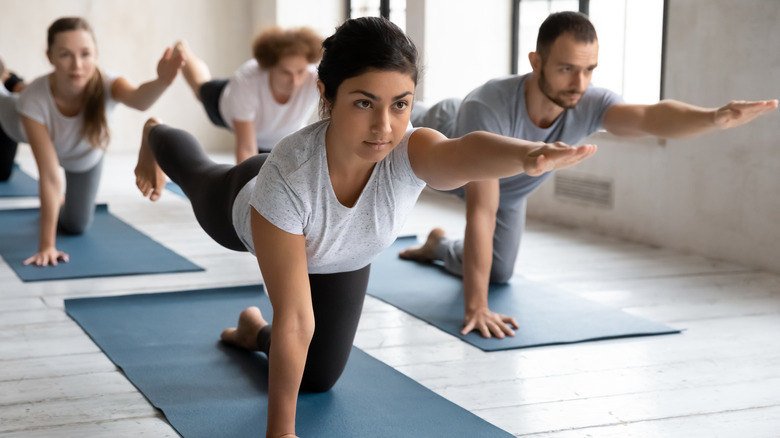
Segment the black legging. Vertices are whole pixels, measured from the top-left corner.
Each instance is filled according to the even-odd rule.
[[[149,144],[160,167],[171,180],[179,185],[190,201],[197,220],[205,232],[215,241],[226,248],[238,251],[247,251],[236,233],[232,223],[232,209],[235,198],[247,182],[257,175],[268,154],[256,155],[235,166],[215,163],[205,153],[195,138],[187,132],[164,125],[158,125],[149,132]]]
[[[9,180],[12,173],[16,151],[17,153],[18,142],[9,137],[1,127],[0,130],[0,182]],[[4,83],[0,85],[5,87],[8,91],[12,91],[16,84],[24,81],[13,73],[11,73]]]
[[[247,251],[235,232],[232,222],[232,207],[237,194],[246,183],[256,175],[265,161],[267,154],[254,156],[235,166],[218,164],[209,159],[195,138],[187,132],[159,124],[149,132],[149,143],[154,155],[163,171],[180,186],[190,200],[197,219],[202,227],[215,241],[228,248],[240,251]],[[320,392],[329,390],[336,382],[345,368],[351,349],[361,313],[370,271],[370,264],[356,271],[326,274],[309,274],[310,289],[315,321],[315,330],[308,352],[301,387],[303,391]],[[262,351],[268,354],[270,350],[271,336],[271,324],[258,332],[257,341]]]
[[[12,139],[0,128],[0,182],[9,180],[13,169],[15,156],[17,151],[18,143]]]

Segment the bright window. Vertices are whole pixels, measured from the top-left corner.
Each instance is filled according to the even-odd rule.
[[[369,16],[383,16],[397,25],[404,31],[406,27],[406,0],[348,0],[348,12],[350,18],[355,18]]]
[[[518,35],[517,73],[530,72],[528,53],[535,51],[538,28],[550,13],[583,8],[588,14],[596,29],[599,40],[599,65],[593,75],[593,85],[613,90],[622,96],[628,103],[649,104],[657,102],[661,94],[661,84],[664,0],[515,0],[519,18]]]

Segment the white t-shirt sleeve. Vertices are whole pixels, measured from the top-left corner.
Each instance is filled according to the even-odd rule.
[[[408,148],[409,137],[419,128],[411,128],[406,131],[402,140],[389,157],[391,161],[391,169],[393,169],[393,177],[407,185],[414,186],[419,186],[427,184],[424,181],[417,177],[413,170],[409,159]]]
[[[304,230],[307,215],[304,203],[283,176],[278,167],[273,163],[266,162],[260,170],[254,190],[250,199],[250,205],[261,215],[276,227],[291,234],[302,235]]]
[[[107,99],[106,98],[107,104],[115,103],[117,102],[112,93],[112,88],[113,84],[117,79],[121,77],[121,75],[116,74],[112,72],[102,71],[103,79],[104,86]]]
[[[46,124],[49,117],[47,102],[44,88],[38,85],[47,85],[48,81],[35,82],[35,86],[27,86],[19,96],[18,107],[19,114],[29,118],[41,124]]]

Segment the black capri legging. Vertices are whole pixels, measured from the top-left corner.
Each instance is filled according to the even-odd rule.
[[[247,182],[257,175],[268,154],[256,155],[235,166],[215,163],[207,156],[195,138],[190,133],[159,124],[149,132],[149,142],[151,149],[161,168],[173,181],[179,185],[190,200],[196,217],[202,228],[218,243],[232,250],[246,251],[235,231],[232,221],[233,202],[239,192]],[[316,392],[327,391],[335,384],[345,368],[356,332],[366,292],[370,269],[369,265],[355,271],[325,274],[309,274],[309,278],[315,322],[315,331],[309,348],[301,386],[301,391]],[[268,325],[258,332],[257,341],[262,352],[269,354],[270,350],[272,325]]]

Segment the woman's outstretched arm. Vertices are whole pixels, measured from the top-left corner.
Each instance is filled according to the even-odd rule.
[[[184,60],[182,56],[178,51],[175,55],[171,48],[166,48],[162,58],[159,60],[157,68],[158,77],[137,87],[131,85],[129,81],[122,77],[116,79],[111,86],[111,93],[113,98],[132,108],[144,111],[151,107],[163,93],[172,83],[180,70],[184,64]]]
[[[437,131],[425,128],[421,128],[414,132],[409,141],[409,158],[415,174],[435,189],[446,190],[462,186],[468,182],[507,177],[522,173],[534,176],[575,164],[595,153],[596,145],[586,145],[574,147],[558,142],[551,144],[539,142],[531,142],[481,131],[472,132],[459,138],[449,139]]]

